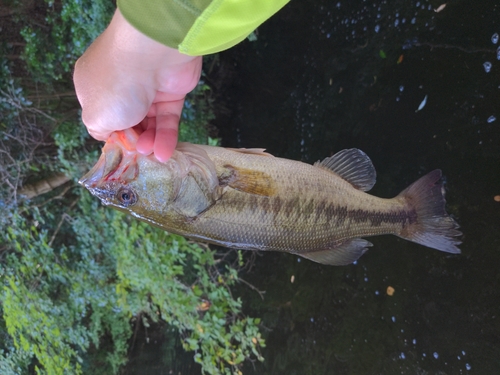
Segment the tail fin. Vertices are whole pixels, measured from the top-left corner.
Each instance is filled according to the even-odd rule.
[[[441,179],[442,175],[441,170],[435,170],[422,177],[400,193],[398,197],[404,197],[408,204],[415,209],[417,216],[416,222],[414,223],[400,234],[401,237],[428,247],[451,253],[460,253],[460,249],[456,246],[462,242],[457,237],[462,234],[458,229],[458,224],[449,216],[445,210],[445,201],[443,184]]]

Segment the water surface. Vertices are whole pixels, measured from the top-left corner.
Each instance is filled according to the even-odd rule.
[[[463,235],[462,255],[456,256],[436,251],[390,236],[371,238],[375,246],[354,265],[343,267],[324,266],[286,254],[265,253],[257,258],[252,273],[241,276],[264,292],[264,301],[255,291],[241,287],[247,314],[263,317],[267,333],[266,363],[247,366],[246,373],[266,374],[496,374],[500,369],[499,277],[500,255],[500,205],[493,197],[500,194],[500,69],[494,35],[500,32],[500,5],[492,1],[451,1],[441,12],[434,12],[442,3],[425,1],[366,2],[357,0],[348,2],[314,1],[292,2],[258,30],[258,41],[244,43],[221,55],[221,65],[210,78],[218,83],[217,100],[227,111],[219,113],[217,123],[224,145],[235,147],[265,147],[273,154],[312,163],[341,149],[355,147],[364,150],[372,159],[378,174],[378,181],[371,193],[385,197],[393,196],[419,177],[436,168],[442,169],[446,179],[448,211],[458,219]],[[488,62],[492,65],[488,73],[483,65]],[[389,287],[395,290],[391,297],[387,292]]]

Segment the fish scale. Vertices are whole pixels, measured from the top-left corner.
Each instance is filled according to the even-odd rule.
[[[289,247],[278,250],[291,251],[305,249],[324,249],[332,243],[340,242],[354,235],[365,236],[380,234],[398,234],[401,225],[397,223],[388,223],[384,225],[374,226],[370,219],[371,216],[390,214],[399,208],[401,212],[404,202],[397,202],[374,197],[353,189],[342,180],[334,175],[322,174],[318,176],[314,167],[306,164],[300,166],[281,159],[273,169],[266,167],[265,158],[240,158],[233,158],[233,165],[267,172],[276,175],[275,180],[280,190],[276,193],[277,197],[256,197],[240,192],[235,192],[231,200],[227,197],[198,219],[196,225],[201,229],[210,225],[210,221],[220,217],[227,218],[224,228],[216,228],[213,232],[224,231],[236,242],[240,242],[232,234],[231,224],[240,221],[259,228],[267,227],[265,238],[272,243],[274,238],[286,237],[284,229],[292,229],[292,236],[287,242]],[[352,211],[360,211],[365,219],[362,223],[354,223],[344,219],[340,226],[334,224],[342,219],[338,215],[326,213],[329,207],[348,207]],[[207,154],[216,162],[223,159],[229,159],[230,155],[224,155],[225,151],[206,147]],[[272,211],[273,204],[268,202],[277,198],[285,201],[280,205],[284,211]],[[284,175],[281,171],[290,169],[292,167],[298,169],[297,174],[301,178],[291,178],[291,175]],[[255,209],[251,203],[252,198],[257,201],[259,216],[251,215]],[[298,243],[301,233],[306,233],[304,245]],[[314,206],[314,213],[307,210],[309,206]],[[301,183],[305,181],[315,181],[312,183]]]

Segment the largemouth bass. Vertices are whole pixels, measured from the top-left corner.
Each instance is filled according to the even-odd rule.
[[[347,265],[358,259],[372,244],[361,237],[390,234],[449,253],[459,253],[458,224],[445,212],[445,201],[440,170],[435,170],[422,177],[392,199],[379,198],[366,193],[375,184],[376,174],[371,161],[362,151],[355,149],[344,150],[313,165],[272,156],[261,149],[235,149],[180,143],[173,155],[167,162],[160,162],[152,155],[141,155],[134,149],[138,134],[132,129],[111,134],[97,163],[79,182],[104,203],[170,232],[196,240],[238,249],[253,250],[271,250],[292,253],[320,263],[332,265]]]

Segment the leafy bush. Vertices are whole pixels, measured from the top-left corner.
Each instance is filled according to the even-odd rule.
[[[113,2],[106,0],[65,0],[58,2],[51,0],[45,0],[46,5],[45,12],[45,23],[43,28],[36,24],[28,24],[21,30],[21,34],[26,42],[24,57],[29,70],[36,79],[46,83],[63,79],[68,79],[67,74],[71,72],[75,61],[85,50],[88,46],[104,29],[110,21],[114,7]]]
[[[93,359],[86,353],[94,347],[98,349],[107,338],[113,342],[101,367],[102,373],[116,373],[125,361],[131,331],[129,322],[131,317],[145,314],[152,320],[161,319],[181,332],[184,348],[195,352],[195,361],[201,364],[204,372],[211,374],[234,373],[245,359],[252,357],[260,359],[259,348],[264,344],[258,329],[259,320],[241,317],[241,301],[233,298],[229,289],[237,280],[236,269],[223,267],[215,260],[213,251],[129,218],[118,212],[100,207],[98,202],[84,191],[78,189],[75,193],[77,202],[71,218],[59,226],[62,239],[53,237],[51,219],[35,209],[29,221],[17,214],[13,215],[2,240],[12,248],[6,258],[1,299],[7,330],[14,341],[16,350],[22,353],[31,353],[37,359],[36,372],[49,374],[82,373],[82,366],[91,367]],[[207,303],[211,306],[205,311],[200,306]]]
[[[2,179],[7,182],[0,191],[0,307],[0,374],[116,374],[127,360],[127,353],[132,335],[131,322],[135,319],[145,324],[160,321],[179,333],[183,348],[193,352],[204,373],[213,374],[238,373],[244,359],[261,359],[259,349],[265,345],[258,330],[259,320],[241,315],[241,301],[231,295],[231,288],[238,280],[237,269],[218,259],[213,251],[157,229],[104,207],[75,181],[94,164],[99,153],[99,144],[90,139],[79,119],[78,104],[72,91],[71,72],[75,60],[106,26],[112,14],[114,4],[107,0],[73,0],[24,2],[13,0],[8,4],[13,10],[9,29],[19,34],[2,34],[0,49],[15,58],[10,46],[21,45],[19,35],[25,40],[21,60],[0,59],[0,170]],[[211,118],[209,89],[202,82],[186,100],[180,133],[180,140],[204,143],[210,142],[206,125]],[[44,181],[54,173],[62,172],[72,180],[61,187],[54,186],[48,193],[24,201],[16,195],[23,183]]]

